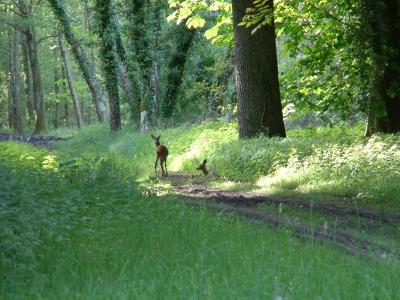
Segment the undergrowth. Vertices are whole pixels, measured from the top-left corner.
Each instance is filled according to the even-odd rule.
[[[251,185],[253,189],[260,189],[270,194],[308,198],[320,201],[340,201],[348,204],[373,207],[375,209],[387,211],[400,211],[400,137],[393,135],[375,135],[369,138],[363,137],[363,130],[360,126],[348,127],[343,126],[314,128],[298,130],[289,130],[287,139],[261,137],[241,141],[237,137],[237,126],[233,124],[226,125],[221,122],[215,122],[158,131],[154,134],[161,134],[161,142],[168,146],[170,152],[168,166],[170,170],[198,174],[195,168],[204,158],[208,158],[208,167],[221,178]],[[104,126],[93,126],[81,131],[75,138],[63,145],[62,149],[74,153],[85,151],[110,155],[144,178],[154,175],[155,147],[148,133],[133,133],[127,127],[118,133],[112,133]]]
[[[202,208],[192,208],[169,196],[156,198],[143,196],[137,188],[129,167],[121,167],[121,161],[100,153],[93,154],[77,148],[71,149],[81,153],[74,156],[61,151],[51,152],[18,143],[0,143],[0,189],[1,193],[0,228],[0,299],[237,299],[241,298],[294,299],[396,299],[398,291],[400,264],[390,257],[383,261],[368,260],[346,255],[339,251],[311,242],[303,242],[293,237],[289,230],[272,231],[258,223],[252,223],[230,215],[210,212]]]

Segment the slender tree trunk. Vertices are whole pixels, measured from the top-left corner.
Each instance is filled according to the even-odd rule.
[[[13,115],[13,91],[14,89],[13,84],[14,84],[13,80],[12,69],[13,69],[12,64],[13,56],[12,51],[13,41],[12,30],[13,29],[9,28],[8,33],[8,56],[7,77],[7,97],[8,101],[7,112],[8,128],[13,130],[14,126],[13,121],[14,120]]]
[[[111,129],[115,131],[121,129],[121,122],[119,101],[118,82],[118,66],[115,47],[115,24],[113,24],[112,9],[112,0],[96,0],[96,8],[99,19],[99,35],[101,42],[101,50],[100,48],[102,62],[105,75],[105,82],[109,98],[110,112],[110,121]]]
[[[68,127],[70,126],[69,119],[69,104],[67,94],[67,84],[66,73],[65,68],[63,63],[61,66],[61,68],[62,86],[64,110],[64,118],[66,127]]]
[[[169,72],[167,76],[167,86],[162,106],[162,114],[165,119],[171,118],[176,104],[176,100],[183,78],[183,74],[185,65],[189,50],[195,35],[195,31],[188,29],[184,23],[183,23],[178,26],[178,31],[177,35],[178,39],[176,42],[176,53],[172,57],[169,63]]]
[[[161,51],[160,47],[161,25],[161,21],[162,19],[161,14],[162,2],[157,2],[154,7],[154,13],[155,27],[154,52],[155,52],[153,64],[153,92],[154,90],[153,97],[152,114],[153,118],[153,122],[155,122],[157,126],[159,125],[160,113],[161,91],[161,78],[160,55],[160,51]]]
[[[21,40],[22,51],[23,57],[24,82],[25,93],[26,99],[26,105],[28,113],[29,118],[32,122],[35,120],[34,103],[33,95],[32,90],[31,67],[30,68],[28,48],[25,35],[23,36]]]
[[[21,111],[22,111],[21,106],[20,83],[20,67],[19,60],[20,32],[14,28],[13,40],[12,55],[12,70],[13,92],[13,123],[14,131],[19,133],[23,133],[23,127]]]
[[[92,36],[94,33],[94,31],[92,27],[93,11],[91,7],[89,7],[89,4],[87,0],[85,2],[84,14],[85,24],[89,36]],[[97,66],[95,54],[95,49],[93,45],[93,43],[91,43],[89,47],[89,52],[90,60],[95,71],[96,72]]]
[[[81,110],[79,104],[78,98],[74,85],[74,81],[72,73],[70,66],[68,54],[65,48],[65,47],[62,35],[59,38],[59,45],[61,53],[64,63],[68,85],[71,95],[73,105],[75,113],[76,120],[78,128],[81,128],[83,124]]]
[[[271,23],[258,30],[255,34],[251,34],[252,28],[248,28],[238,25],[242,20],[247,8],[251,5],[251,1],[232,0],[234,31],[235,59],[236,84],[238,100],[239,134],[239,138],[248,138],[256,136],[261,133],[270,136],[280,136],[285,137],[285,133],[279,87],[277,59],[274,22],[272,17]],[[273,9],[273,0],[266,0],[270,8]]]
[[[60,73],[59,66],[57,63],[54,70],[54,89],[56,101],[55,106],[54,123],[54,127],[55,129],[59,128],[60,124],[59,125],[60,117],[61,106],[60,99]]]
[[[26,37],[31,68],[32,74],[33,91],[35,114],[36,112],[36,118],[34,134],[39,134],[47,131],[47,125],[45,105],[42,89],[41,73],[38,55],[37,43],[36,38],[34,27],[29,25],[26,32]]]
[[[71,21],[66,11],[62,0],[48,0],[56,16],[60,22],[62,26],[64,34],[79,65],[82,72],[92,95],[92,99],[95,106],[97,115],[100,122],[104,122],[106,118],[105,100],[103,96],[101,88],[96,78],[95,71],[88,57],[87,53],[81,45],[72,30],[71,25]]]

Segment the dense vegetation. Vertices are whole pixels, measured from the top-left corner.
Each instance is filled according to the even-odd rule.
[[[397,294],[399,265],[398,260],[372,261],[345,255],[340,251],[312,242],[301,242],[285,230],[272,231],[256,223],[250,223],[237,217],[209,212],[202,208],[192,208],[182,203],[174,196],[155,197],[144,194],[132,178],[145,174],[144,165],[155,157],[145,149],[152,145],[149,137],[138,134],[128,139],[125,129],[117,135],[107,135],[108,128],[95,126],[84,130],[73,140],[59,146],[55,153],[14,142],[0,143],[0,179],[2,201],[1,218],[1,236],[0,291],[7,299],[56,298],[87,298],[106,299],[111,297],[144,298],[180,298],[267,297],[279,297],[301,299],[310,297],[363,299],[376,297],[393,300]],[[233,129],[206,125],[201,127],[176,129],[164,132],[172,149],[182,155],[190,144],[201,144],[204,130],[217,137]],[[229,164],[222,171],[234,173],[234,164]],[[336,132],[328,131],[323,134],[326,140]],[[265,143],[265,138],[259,138],[258,144]],[[233,144],[241,142],[230,140]],[[96,139],[103,135],[105,139]]]
[[[0,139],[15,139],[33,143],[31,134],[42,140],[64,137],[62,141],[41,144],[44,149],[18,142],[0,141],[0,298],[10,299],[87,298],[189,299],[254,298],[289,299],[395,299],[397,294],[399,266],[400,176],[400,4],[398,0],[252,0],[148,0],[1,0],[0,5]],[[178,192],[176,177],[195,190],[229,192],[243,200],[243,192],[283,200],[246,208],[268,213],[288,221],[275,230],[232,214],[211,212],[208,200],[192,206],[190,195]],[[161,142],[169,148],[168,169],[172,176],[160,179],[154,172],[155,148],[150,133],[161,136]],[[317,239],[338,246],[336,234],[351,243],[350,256],[330,244],[320,244]],[[206,158],[210,175],[202,177],[196,168]],[[320,204],[330,205],[340,213],[317,211]]]

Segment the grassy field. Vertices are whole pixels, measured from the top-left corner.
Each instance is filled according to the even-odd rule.
[[[385,260],[366,259],[347,255],[339,250],[310,241],[302,241],[292,236],[289,229],[271,230],[261,224],[230,215],[209,212],[204,208],[193,208],[168,195],[161,197],[145,196],[136,180],[143,181],[153,174],[154,146],[149,136],[130,132],[127,128],[116,134],[110,133],[106,127],[94,126],[79,132],[57,132],[65,136],[73,134],[75,138],[57,145],[57,150],[52,152],[13,142],[0,143],[0,275],[0,298],[7,299],[315,299],[396,299],[398,294],[400,263],[390,257]],[[363,139],[359,128],[353,129],[347,137],[340,128],[290,132],[288,140],[269,140],[262,137],[246,142],[236,140],[235,127],[215,123],[161,131],[161,139],[170,149],[170,169],[192,172],[192,168],[202,157],[207,157],[220,176],[233,180],[243,180],[243,175],[237,175],[242,160],[253,162],[254,169],[246,168],[248,184],[255,186],[267,178],[276,178],[275,184],[267,185],[274,193],[284,189],[284,185],[279,185],[279,169],[292,168],[300,172],[307,162],[311,170],[307,178],[322,182],[327,181],[328,166],[335,172],[349,170],[345,163],[338,164],[328,155],[317,163],[318,155],[333,153],[344,159],[354,152],[353,165],[360,166],[351,182],[360,189],[352,192],[368,195],[368,201],[380,198],[373,196],[389,189],[384,203],[397,208],[396,197],[390,191],[397,188],[393,180],[397,175],[389,170],[376,170],[391,178],[391,190],[389,184],[376,187],[375,195],[367,185],[378,180],[358,174],[367,174],[367,168],[397,164],[397,137],[375,137],[370,140]],[[370,164],[364,165],[363,149],[373,149],[367,153]],[[301,181],[294,191],[307,187],[307,181]],[[336,185],[341,192],[343,183],[338,181]],[[377,157],[379,151],[388,159]],[[367,182],[356,184],[361,178]],[[256,163],[262,157],[263,164]]]

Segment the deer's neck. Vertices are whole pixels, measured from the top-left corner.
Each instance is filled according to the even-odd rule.
[[[155,143],[156,147],[160,146],[160,142],[157,142]]]

